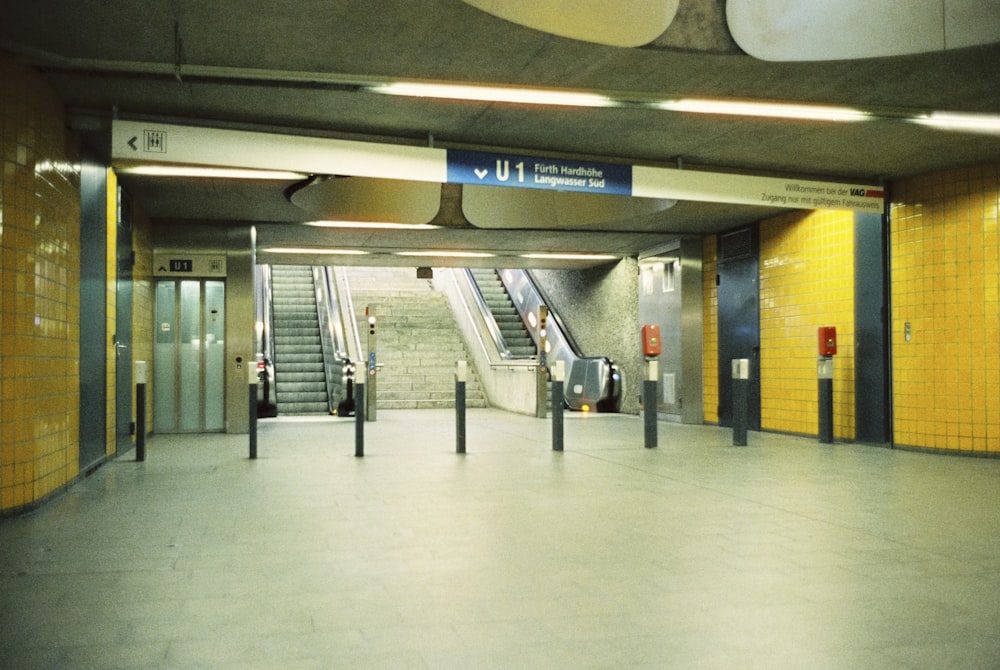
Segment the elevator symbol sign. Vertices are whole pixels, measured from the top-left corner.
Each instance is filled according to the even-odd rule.
[[[167,135],[166,131],[154,130],[143,130],[143,150],[148,153],[167,153]]]

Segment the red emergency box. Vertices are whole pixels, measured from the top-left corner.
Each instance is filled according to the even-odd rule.
[[[818,351],[820,356],[832,356],[837,354],[837,348],[836,327],[832,326],[826,326],[818,328]]]
[[[642,325],[642,347],[643,355],[649,357],[661,355],[662,350],[662,345],[660,337],[660,329],[659,325],[652,324]]]

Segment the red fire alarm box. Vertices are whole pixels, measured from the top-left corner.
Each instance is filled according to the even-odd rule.
[[[661,354],[662,350],[662,346],[660,336],[660,329],[659,325],[652,324],[642,325],[642,348],[644,356],[657,356]]]
[[[820,356],[831,356],[836,355],[837,351],[836,326],[825,326],[818,329],[818,347]]]

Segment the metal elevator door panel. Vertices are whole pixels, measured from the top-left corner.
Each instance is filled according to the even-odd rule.
[[[164,280],[157,282],[153,391],[154,415],[154,432],[161,433],[219,432],[224,430],[225,393],[224,386],[224,314],[225,287],[222,281],[198,280]]]
[[[719,423],[723,426],[732,426],[732,359],[750,359],[750,376],[747,397],[748,429],[761,430],[760,379],[759,269],[759,252],[756,228],[745,228],[719,236],[718,283]]]

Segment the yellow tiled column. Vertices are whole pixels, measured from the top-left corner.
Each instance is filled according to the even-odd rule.
[[[0,308],[0,472],[0,509],[7,510],[29,505],[68,482],[78,474],[79,398],[79,284],[80,212],[79,161],[67,132],[63,106],[37,73],[0,54]]]
[[[716,283],[717,265],[717,236],[711,235],[703,239],[703,319],[703,406],[704,422],[717,424],[719,420],[718,414],[719,398],[718,353],[718,291]]]
[[[1000,453],[1000,240],[997,209],[1000,204],[1000,166],[995,165],[950,171],[907,180],[894,185],[891,214],[891,274],[893,357],[894,437],[899,446],[977,453]]]
[[[821,326],[836,326],[838,339],[838,354],[834,358],[834,438],[854,440],[854,216],[852,212],[822,210],[789,213],[761,222],[760,230],[761,426],[766,430],[815,435],[818,429],[817,354],[817,329]]]

